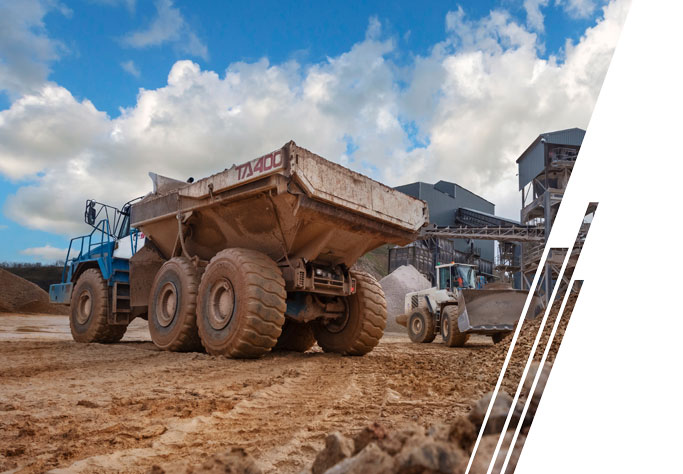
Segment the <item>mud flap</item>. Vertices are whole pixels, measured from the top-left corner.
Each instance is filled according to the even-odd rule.
[[[73,288],[73,283],[69,282],[70,283],[51,284],[49,290],[49,299],[50,303],[63,304],[70,304],[71,296]]]

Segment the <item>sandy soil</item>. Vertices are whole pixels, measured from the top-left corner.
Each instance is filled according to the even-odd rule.
[[[146,321],[134,320],[122,342],[114,345],[80,344],[71,341],[67,317],[0,315],[0,460],[0,470],[15,469],[19,472],[40,472],[57,468],[77,472],[100,472],[107,470],[146,472],[154,465],[165,467],[181,462],[196,463],[209,454],[237,446],[245,448],[267,472],[294,473],[311,464],[327,433],[337,430],[349,435],[375,420],[390,428],[412,420],[425,425],[450,420],[467,412],[472,402],[494,387],[503,359],[491,356],[491,341],[483,336],[475,337],[465,349],[451,349],[439,343],[413,344],[403,335],[387,335],[373,352],[363,357],[344,357],[322,353],[317,347],[308,353],[274,353],[256,361],[233,360],[196,353],[170,353],[157,350],[147,337]]]

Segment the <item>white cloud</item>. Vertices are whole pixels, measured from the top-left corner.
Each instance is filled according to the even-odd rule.
[[[46,31],[43,19],[50,10],[57,10],[69,17],[71,13],[69,9],[55,1],[29,0],[0,2],[0,92],[4,90],[14,97],[26,93],[30,93],[41,87],[50,72],[49,64],[59,58],[66,49],[62,43],[49,37]]]
[[[41,247],[27,248],[20,251],[21,254],[24,255],[32,256],[39,260],[44,261],[51,261],[64,260],[66,257],[67,249],[62,249],[54,247],[50,245],[46,245]]]
[[[139,78],[141,73],[135,64],[133,60],[129,60],[120,63],[121,67],[127,72],[137,78]]]
[[[127,46],[137,48],[144,48],[158,46],[167,43],[173,43],[182,52],[204,59],[208,59],[208,48],[199,39],[187,23],[178,8],[174,7],[172,0],[157,0],[155,4],[157,15],[146,28],[128,34],[122,39],[122,43]]]
[[[496,203],[499,214],[517,217],[520,199],[517,189],[515,159],[540,132],[587,125],[628,8],[628,1],[614,0],[577,43],[566,43],[564,60],[539,58],[536,35],[514,21],[505,11],[495,11],[480,20],[468,20],[461,9],[448,15],[446,38],[428,54],[401,68],[389,59],[395,54],[395,41],[381,37],[381,26],[371,19],[366,38],[345,53],[318,64],[303,66],[293,61],[273,66],[265,59],[252,63],[233,63],[222,74],[202,69],[192,61],[178,61],[170,70],[166,86],[151,90],[140,89],[136,104],[113,119],[96,110],[90,102],[76,100],[67,90],[52,84],[15,102],[10,109],[0,112],[0,174],[31,181],[6,200],[6,214],[28,227],[69,234],[83,230],[80,222],[86,197],[117,205],[149,191],[148,170],[179,178],[201,177],[275,149],[292,139],[321,155],[393,185],[420,180],[433,182],[441,179],[454,181]],[[356,151],[347,155],[348,146]]]
[[[565,12],[574,18],[589,18],[594,12],[597,7],[597,4],[595,0],[556,0],[556,4],[562,6]]]
[[[106,114],[97,110],[89,100],[79,102],[73,98],[69,91],[54,84],[47,83],[34,93],[25,95],[13,103],[9,109],[0,112],[0,172],[12,179],[19,179],[35,175],[41,172],[51,173],[52,168],[66,165],[70,162],[82,162],[99,144],[105,142],[110,125]]]
[[[527,26],[531,29],[538,32],[544,32],[544,16],[540,8],[547,6],[549,0],[524,0],[523,6],[525,10],[527,18],[526,19]]]

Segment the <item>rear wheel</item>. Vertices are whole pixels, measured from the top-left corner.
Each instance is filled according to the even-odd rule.
[[[352,272],[351,277],[356,279],[356,292],[344,298],[346,309],[345,314],[339,318],[331,320],[320,319],[313,322],[313,332],[318,343],[325,352],[332,352],[347,355],[363,355],[369,352],[376,346],[383,335],[387,317],[386,300],[382,289],[376,279],[366,272]]]
[[[262,356],[275,346],[285,321],[286,297],[285,284],[280,270],[273,260],[260,252],[244,249],[228,249],[220,252],[212,258],[203,275],[199,286],[198,303],[198,328],[202,344],[210,354],[240,358],[254,358]]]
[[[407,325],[409,338],[410,337],[411,341],[418,343],[429,343],[433,341],[436,335],[435,328],[435,322],[431,313],[425,307],[419,307],[412,311],[408,317]]]
[[[315,343],[315,338],[310,324],[297,322],[291,319],[286,319],[285,323],[282,328],[282,332],[273,350],[286,350],[300,352],[304,352],[312,347]]]
[[[157,273],[152,286],[148,308],[148,325],[151,337],[155,345],[161,349],[172,351],[196,351],[201,350],[196,321],[196,303],[198,283],[197,268],[185,257],[176,257],[164,263]]]
[[[107,320],[109,300],[107,284],[98,269],[88,269],[81,274],[76,283],[71,296],[71,305],[70,327],[73,338],[76,342],[91,343],[110,343],[119,341],[123,336],[127,328],[127,325],[109,325]]]
[[[459,331],[457,320],[458,318],[458,311],[457,306],[452,305],[444,307],[441,324],[441,332],[444,343],[449,347],[460,347],[464,346],[470,336]]]

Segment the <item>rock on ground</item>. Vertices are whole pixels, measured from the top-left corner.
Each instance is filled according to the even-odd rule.
[[[318,453],[312,467],[312,474],[322,474],[330,468],[344,459],[354,455],[354,442],[337,432],[335,432],[328,435],[325,441],[325,448]]]
[[[463,416],[450,425],[434,425],[428,429],[414,424],[408,424],[401,429],[389,431],[380,425],[375,423],[361,430],[352,440],[337,433],[328,436],[325,447],[318,455],[312,469],[313,473],[337,474],[362,473],[372,474],[399,473],[407,474],[430,473],[464,473],[471,447],[476,437],[474,426]],[[343,453],[343,457],[323,471],[318,470],[323,466],[322,459],[329,460],[338,458]],[[349,454],[348,446],[354,446],[354,450]]]
[[[499,434],[502,430],[513,401],[512,397],[503,391],[499,391],[492,408],[483,434]],[[477,430],[481,429],[484,419],[494,392],[488,392],[474,404],[468,416],[469,420],[476,426]]]
[[[497,444],[499,439],[499,433],[483,436],[480,443],[474,460],[471,467],[470,474],[486,474]],[[512,441],[513,431],[509,430],[505,436],[494,465],[493,472],[503,474],[501,471]],[[504,474],[510,474],[514,473],[525,439],[524,435],[520,434],[517,439],[507,467]]]

